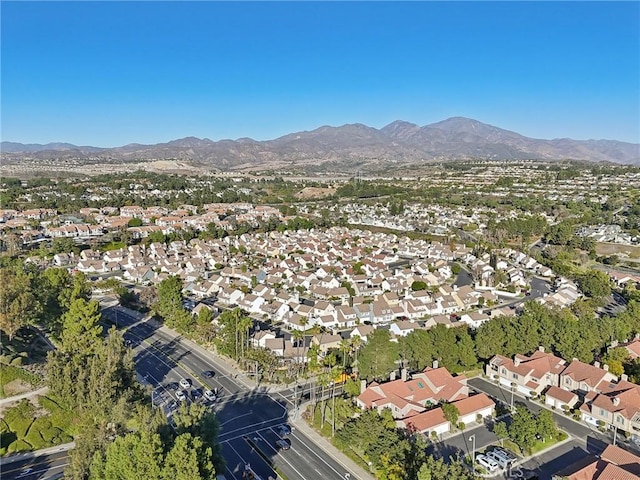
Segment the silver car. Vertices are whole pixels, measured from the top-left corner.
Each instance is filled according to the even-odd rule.
[[[486,468],[489,473],[495,472],[495,471],[499,469],[499,464],[490,458],[482,454],[480,454],[476,456],[476,462],[483,467]]]

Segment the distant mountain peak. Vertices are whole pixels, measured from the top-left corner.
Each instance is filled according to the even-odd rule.
[[[640,145],[610,140],[595,140],[579,141],[568,139],[543,140],[531,138],[466,117],[456,116],[429,125],[421,126],[402,120],[396,120],[378,130],[358,122],[336,126],[324,125],[310,131],[294,132],[272,140],[258,141],[248,138],[214,141],[191,136],[154,145],[131,144],[111,149],[84,147],[60,143],[43,145],[2,142],[1,149],[3,158],[18,160],[22,158],[49,160],[59,158],[73,158],[90,162],[103,161],[110,162],[140,160],[178,159],[225,170],[251,167],[287,164],[316,165],[326,162],[352,169],[352,162],[357,162],[359,169],[382,168],[388,163],[409,165],[431,161],[467,159],[518,160],[524,159],[561,160],[567,159],[635,164],[640,164]]]

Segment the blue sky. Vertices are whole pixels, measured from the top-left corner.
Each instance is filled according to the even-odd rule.
[[[1,2],[1,139],[28,143],[62,141],[83,145],[114,146],[130,143],[155,143],[193,135],[213,139],[251,137],[262,141],[300,130],[359,122],[378,128],[398,119],[423,125],[454,116],[466,116],[536,138],[606,138],[640,143],[640,2],[346,2],[230,2]]]

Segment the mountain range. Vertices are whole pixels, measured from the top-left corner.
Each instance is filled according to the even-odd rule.
[[[114,148],[104,148],[58,143],[42,145],[1,142],[2,160],[13,163],[22,159],[38,160],[75,159],[85,163],[173,159],[219,170],[232,170],[248,168],[276,168],[284,166],[316,166],[324,164],[344,169],[351,165],[363,170],[374,170],[399,164],[407,166],[436,161],[478,159],[503,160],[578,160],[596,162],[611,162],[623,164],[640,164],[640,145],[612,140],[535,139],[464,117],[453,117],[440,122],[422,126],[399,120],[379,129],[360,124],[349,124],[338,127],[323,126],[311,131],[292,133],[273,140],[259,141],[248,138],[214,141],[204,138],[189,137],[153,145],[131,144]]]

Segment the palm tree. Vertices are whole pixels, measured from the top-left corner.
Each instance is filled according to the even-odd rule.
[[[238,332],[239,332],[238,325],[240,319],[241,311],[239,308],[235,308],[232,312],[234,321],[235,323],[235,360],[237,363],[239,358],[238,349],[238,345],[239,341]]]
[[[358,368],[358,360],[357,355],[359,350],[362,345],[362,339],[359,335],[355,335],[355,336],[351,338],[351,348],[354,353],[355,357],[353,364],[354,370],[357,374]]]
[[[253,322],[251,318],[247,316],[243,316],[240,320],[238,324],[238,328],[239,332],[242,332],[241,355],[244,359],[245,351],[245,347],[248,351],[249,343],[249,333],[250,329],[253,325]]]
[[[320,400],[323,401],[325,387],[329,385],[331,380],[330,373],[325,371],[319,374],[317,378],[318,383],[321,388]],[[322,417],[321,430],[324,425],[325,421],[325,406],[323,402],[321,419]],[[316,405],[317,407],[317,400]],[[315,412],[315,407],[314,410]]]
[[[335,400],[336,396],[335,393],[336,383],[336,379],[342,372],[339,367],[333,367],[331,371],[332,381],[331,380],[332,388],[332,438],[335,434],[335,421],[336,417]]]
[[[351,342],[347,339],[342,339],[339,344],[339,348],[342,353],[343,361],[343,372],[346,368],[346,360],[349,350],[350,352],[351,346]]]
[[[308,317],[304,316],[303,315],[300,319],[300,324],[303,328],[304,330],[304,334],[306,337],[306,328],[309,322]]]
[[[299,362],[300,360],[300,340],[304,337],[303,333],[299,330],[294,330],[292,335],[295,342],[296,342],[297,348],[297,356]]]

